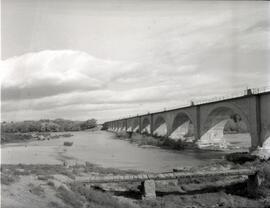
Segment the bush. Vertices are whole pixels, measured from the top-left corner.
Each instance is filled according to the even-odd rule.
[[[14,133],[18,132],[22,133],[33,132],[50,132],[69,131],[76,131],[88,129],[93,128],[97,126],[97,122],[95,119],[91,119],[83,122],[84,121],[74,121],[62,119],[48,120],[50,119],[42,119],[44,120],[34,121],[13,122],[2,122],[1,125],[1,130],[2,134],[5,133]]]
[[[89,207],[93,207],[112,208],[129,208],[134,207],[128,204],[119,202],[116,198],[114,198],[111,194],[107,193],[92,189],[87,188],[84,186],[76,184],[73,184],[72,189],[74,192],[79,193],[86,198],[86,199],[89,203]]]

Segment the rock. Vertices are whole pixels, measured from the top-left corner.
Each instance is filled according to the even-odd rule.
[[[254,161],[258,158],[256,157],[258,156],[250,154],[247,152],[235,152],[237,153],[232,153],[225,156],[226,160],[227,160],[234,163],[243,164],[246,162],[249,162]]]
[[[253,153],[252,151],[252,155],[256,156],[261,160],[262,160],[266,161],[270,159],[270,149],[263,148],[260,148],[256,149]]]
[[[24,169],[18,168],[15,170],[20,173],[24,173],[26,171]]]
[[[270,163],[266,164],[265,164],[263,168],[263,170],[264,176],[267,181],[270,181]]]
[[[143,199],[154,199],[156,198],[156,194],[155,181],[153,180],[145,180],[147,181],[142,182],[143,192]]]
[[[69,190],[68,186],[67,185],[62,183],[62,182],[52,179],[51,179],[49,180],[48,181],[48,185],[50,185],[56,188],[57,189],[62,189]]]
[[[177,167],[173,169],[173,172],[184,172],[189,171],[193,168],[190,166],[187,166],[183,167]]]
[[[256,175],[251,175],[248,177],[247,188],[247,192],[248,192],[250,196],[254,197],[258,197],[260,194],[260,190],[262,185],[264,181],[264,177],[259,173],[254,174]]]
[[[47,180],[51,177],[44,175],[38,175],[37,178],[39,180]]]
[[[71,168],[69,167],[76,166],[77,165],[77,161],[73,160],[66,160],[63,162],[63,166],[67,167],[65,168]]]

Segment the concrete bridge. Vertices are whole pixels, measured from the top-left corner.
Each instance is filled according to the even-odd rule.
[[[264,141],[270,137],[270,91],[268,90],[249,89],[242,94],[244,95],[211,101],[203,103],[197,103],[191,102],[191,105],[185,107],[147,114],[105,122],[104,127],[109,130],[114,131],[129,131],[148,134],[151,135],[155,135],[155,132],[162,124],[165,128],[163,137],[169,137],[178,128],[187,123],[188,123],[189,128],[186,133],[192,134],[197,141],[213,128],[218,128],[223,131],[230,122],[234,124],[240,125],[244,132],[249,132],[251,137],[251,149],[254,149],[259,146],[263,145]]]

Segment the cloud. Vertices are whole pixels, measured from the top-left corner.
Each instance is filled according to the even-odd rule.
[[[2,99],[2,108],[3,118],[10,120],[16,120],[63,117],[75,119],[94,117],[103,120],[116,118],[123,116],[175,107],[192,100],[222,95],[250,87],[264,86],[269,84],[270,49],[269,44],[269,23],[264,5],[256,6],[257,2],[250,6],[243,2],[233,4],[224,2],[220,4],[210,5],[203,2],[194,2],[191,4],[183,3],[172,10],[172,6],[166,3],[168,10],[164,11],[162,4],[156,11],[139,9],[128,14],[116,11],[108,15],[96,13],[92,16],[63,14],[65,18],[59,18],[58,12],[52,16],[44,13],[41,19],[47,23],[41,21],[39,25],[40,29],[31,43],[33,48],[27,50],[28,43],[16,36],[21,32],[14,29],[16,37],[6,35],[6,38],[12,37],[17,45],[25,50],[11,54],[21,54],[25,51],[42,51],[26,54],[1,61]],[[42,50],[47,48],[54,48],[58,50]],[[27,38],[32,35],[23,33]],[[58,37],[51,40],[47,37]],[[59,50],[69,48],[73,50]]]
[[[104,88],[111,75],[110,70],[115,67],[120,67],[121,63],[97,59],[83,52],[65,50],[61,51],[42,51],[38,53],[30,53],[1,62],[2,92],[2,99],[5,100],[32,99],[39,98],[77,91],[92,91]]]
[[[99,119],[109,119],[123,115],[134,115],[141,113],[178,107],[183,104],[187,104],[192,100],[211,96],[222,95],[231,90],[247,86],[242,84],[256,77],[259,83],[264,75],[263,71],[236,71],[233,75],[225,71],[213,70],[214,64],[221,64],[225,56],[220,56],[221,60],[217,59],[211,62],[212,66],[207,63],[199,64],[183,64],[176,67],[168,64],[155,64],[106,60],[100,59],[92,56],[84,52],[67,50],[49,51],[47,50],[36,53],[30,53],[1,62],[2,93],[2,111],[4,120],[25,119],[53,118],[64,117],[72,119],[86,118],[95,116]],[[242,77],[246,80],[238,82]]]

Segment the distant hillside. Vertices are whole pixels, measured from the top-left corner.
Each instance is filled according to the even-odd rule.
[[[89,129],[93,128],[97,126],[97,121],[94,119],[90,119],[86,121],[75,121],[63,119],[59,119],[51,120],[47,119],[43,119],[38,121],[33,121],[11,122],[2,122],[1,125],[1,132],[8,132],[6,133],[19,132],[25,133],[28,132],[52,132],[71,131],[76,131]]]

